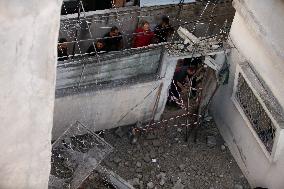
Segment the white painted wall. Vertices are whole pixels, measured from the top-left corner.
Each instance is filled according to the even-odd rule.
[[[59,25],[61,0],[43,0],[39,1],[35,0],[14,0],[12,1],[0,1],[0,56],[1,60],[0,77],[0,84],[1,88],[0,93],[0,133],[2,134],[0,138],[0,189],[42,189],[47,188],[50,167],[51,139],[51,134],[54,100],[55,82],[56,50]]]
[[[231,53],[229,57],[230,69],[230,77],[229,84],[222,86],[214,98],[211,110],[224,139],[229,145],[231,151],[248,180],[253,187],[260,186],[272,189],[284,189],[284,183],[283,177],[284,173],[284,150],[283,131],[281,131],[276,145],[278,150],[277,158],[270,161],[265,154],[250,130],[248,125],[243,118],[231,100],[235,76],[236,67],[240,62],[249,61],[268,86],[283,108],[284,106],[284,91],[283,87],[284,77],[284,59],[282,55],[283,50],[284,24],[283,25],[284,10],[283,12],[284,1],[278,0],[273,0],[269,1],[263,0],[250,0],[240,1],[236,0],[234,5],[237,10],[230,33],[231,39],[236,47]]]
[[[161,79],[145,82],[140,82],[136,84],[130,84],[118,87],[82,93],[70,96],[56,98],[55,102],[54,121],[53,134],[52,138],[55,139],[59,137],[69,126],[77,120],[89,126],[91,130],[96,130],[108,129],[124,125],[134,124],[138,121],[145,121],[151,118],[153,109],[157,96],[160,84],[163,84],[157,112],[155,119],[159,119],[164,109],[167,98],[168,88],[174,73],[177,60],[169,57],[165,54],[163,58],[160,77]],[[118,123],[118,122],[128,111],[130,113]]]

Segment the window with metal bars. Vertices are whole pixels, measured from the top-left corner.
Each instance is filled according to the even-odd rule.
[[[276,128],[270,117],[265,110],[263,106],[259,101],[259,100],[255,95],[253,91],[241,73],[239,73],[238,78],[238,82],[236,88],[235,94],[235,98],[242,109],[245,115],[250,123],[252,128],[255,132],[264,145],[267,151],[271,154],[273,147],[275,136]]]

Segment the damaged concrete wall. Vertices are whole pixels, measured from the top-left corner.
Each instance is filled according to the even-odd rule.
[[[221,87],[214,99],[211,109],[218,126],[233,155],[250,183],[253,187],[260,186],[275,189],[282,189],[284,186],[283,176],[284,172],[284,156],[283,127],[278,128],[275,138],[274,149],[271,156],[266,155],[257,138],[251,130],[251,127],[247,120],[243,117],[232,100],[236,68],[241,63],[248,61],[257,74],[258,74],[277,100],[283,111],[284,103],[283,89],[284,75],[284,62],[283,53],[284,25],[283,20],[284,14],[283,10],[284,6],[284,2],[279,0],[266,1],[264,0],[254,0],[248,1],[235,0],[234,2],[237,12],[235,16],[230,34],[232,41],[236,48],[232,50],[228,60],[230,64],[230,75],[229,84]]]
[[[162,59],[159,68],[159,72],[153,77],[149,77],[146,75],[133,79],[136,81],[131,83],[128,79],[125,84],[117,86],[112,86],[112,84],[105,85],[101,88],[61,97],[56,98],[55,103],[53,137],[55,139],[61,135],[71,123],[77,120],[89,126],[92,130],[96,130],[108,129],[124,125],[134,124],[138,121],[145,121],[151,119],[155,102],[159,93],[158,91],[161,90],[155,119],[158,119],[162,113],[167,99],[168,88],[174,73],[177,60],[169,57],[165,54]],[[124,75],[123,71],[118,66],[114,68],[121,72],[121,75]],[[137,70],[134,72],[139,72],[143,73],[144,71],[137,66]],[[150,62],[147,56],[143,61]]]
[[[0,132],[2,135],[0,138],[1,149],[0,162],[0,188],[11,189],[40,189],[47,188],[50,168],[51,142],[51,135],[53,112],[55,84],[56,62],[56,52],[60,15],[61,0],[29,0],[25,1],[17,0],[11,1],[0,1],[0,39],[1,43],[0,48],[1,65],[0,74],[0,84],[1,88],[0,93],[0,117],[1,123]]]

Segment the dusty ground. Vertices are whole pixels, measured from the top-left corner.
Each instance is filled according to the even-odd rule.
[[[116,135],[112,129],[105,133],[105,140],[115,147],[115,151],[101,164],[113,171],[129,182],[137,188],[162,188],[167,189],[171,188],[178,189],[235,189],[250,188],[247,182],[222,139],[212,120],[205,123],[198,131],[197,142],[193,143],[193,135],[189,135],[189,140],[185,142],[185,126],[172,126],[172,125],[185,123],[185,118],[172,121],[164,125],[156,125],[155,136],[144,134],[139,137],[137,144],[130,144],[127,134],[121,138]],[[100,185],[93,179],[97,176],[95,172],[87,182],[84,188],[111,188],[110,186]],[[182,111],[172,111],[166,110],[162,118],[167,119],[183,113]]]

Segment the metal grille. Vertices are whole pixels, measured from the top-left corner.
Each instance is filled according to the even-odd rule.
[[[249,121],[252,126],[252,127],[266,148],[269,153],[271,153],[273,147],[276,129],[271,119],[264,109],[248,84],[242,75],[243,74],[239,74],[238,78],[238,82],[235,96],[238,102]]]
[[[56,140],[52,146],[51,171],[49,181],[49,189],[63,189],[67,188],[69,189],[78,188],[81,184],[91,173],[100,163],[114,148],[106,142],[79,122],[77,122],[69,128],[63,135]]]

